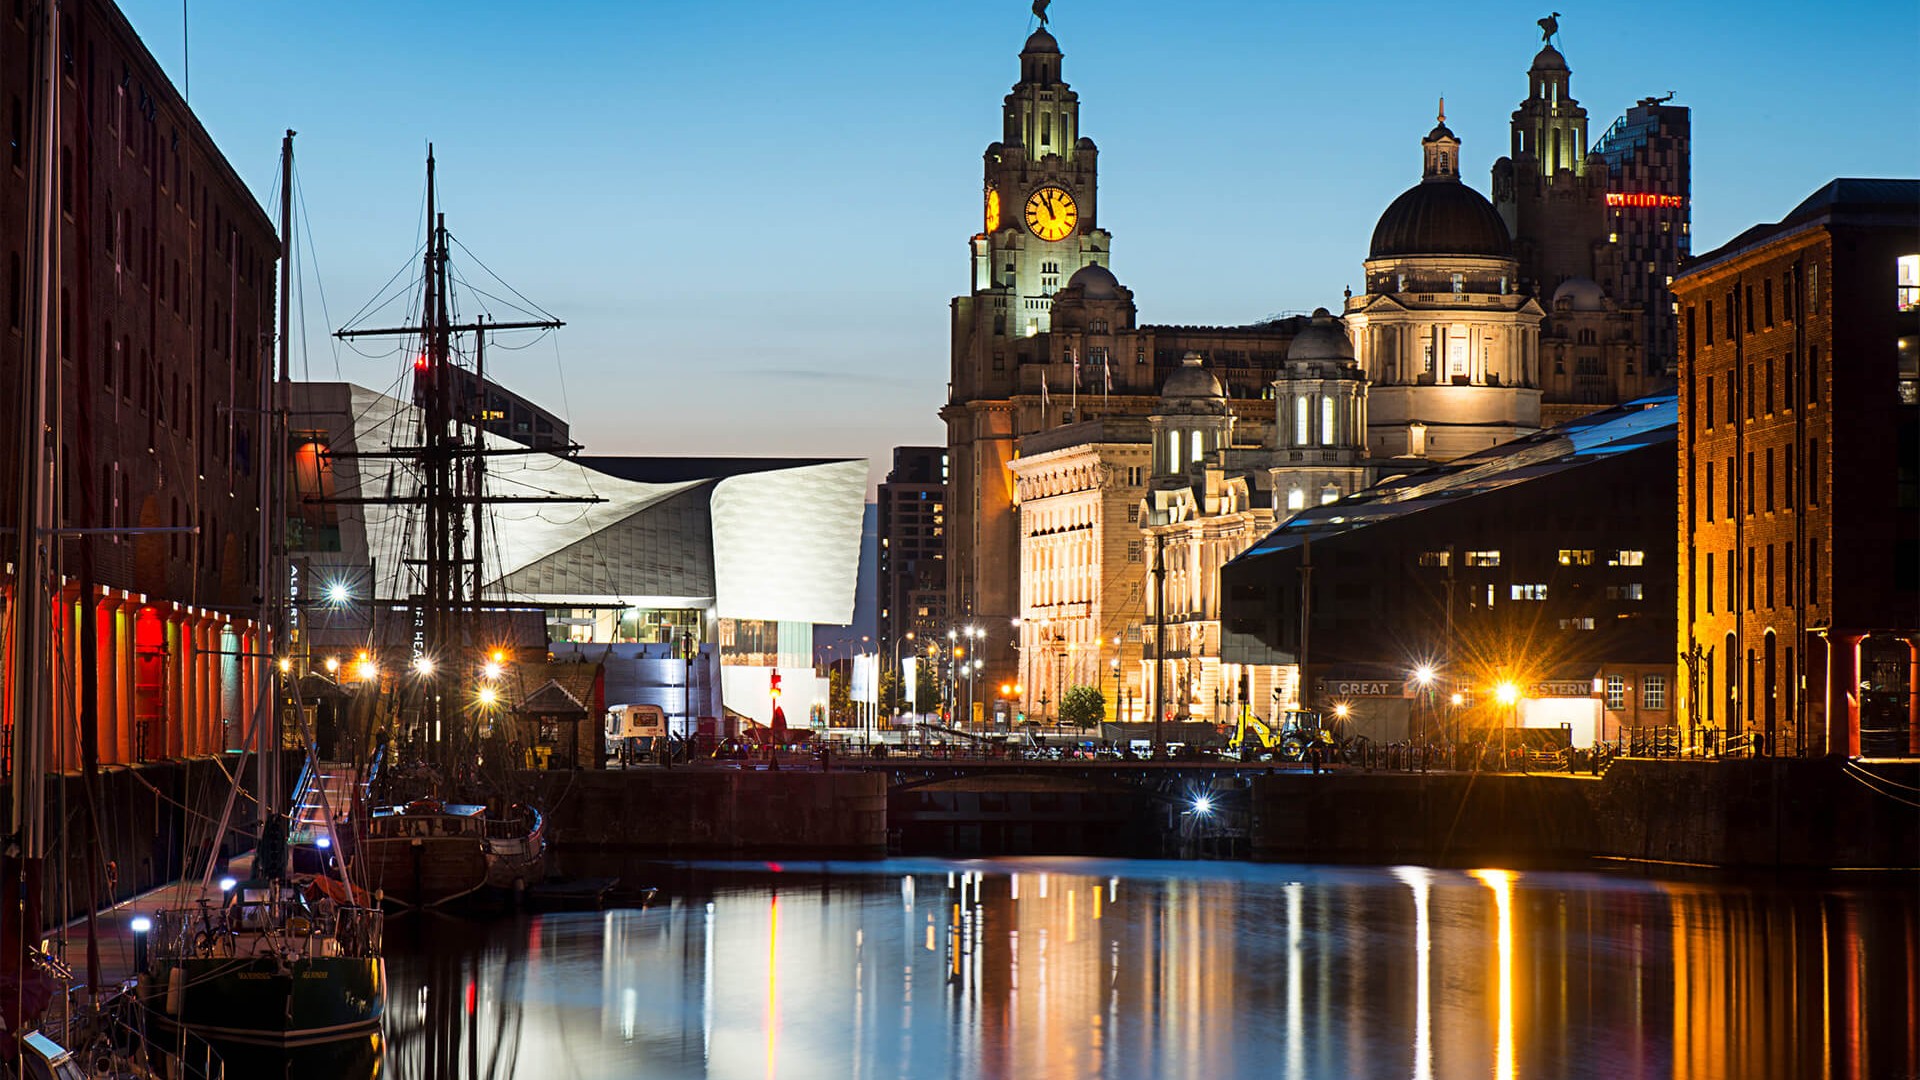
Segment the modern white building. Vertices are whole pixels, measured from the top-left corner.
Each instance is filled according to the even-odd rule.
[[[484,518],[482,593],[489,607],[510,607],[519,649],[543,642],[557,660],[570,655],[607,662],[607,703],[659,703],[677,730],[690,719],[730,712],[766,724],[773,713],[772,674],[782,676],[780,704],[791,726],[804,726],[827,687],[813,675],[812,628],[852,621],[868,470],[864,459],[558,457],[488,434],[487,492],[542,501],[494,503]],[[305,383],[294,387],[296,518],[290,541],[296,573],[311,596],[341,585],[353,602],[310,610],[309,639],[317,649],[346,648],[371,639],[381,620],[371,612],[397,612],[420,590],[418,516],[402,506],[334,501],[409,495],[415,483],[406,457],[376,456],[418,442],[419,409],[380,392],[345,383]]]

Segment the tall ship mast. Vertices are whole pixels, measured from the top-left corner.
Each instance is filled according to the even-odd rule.
[[[502,503],[593,501],[564,496],[489,494],[486,482],[488,457],[537,451],[489,447],[479,413],[485,401],[485,351],[490,333],[511,330],[554,330],[565,324],[557,319],[456,321],[451,307],[450,238],[438,200],[435,161],[430,146],[427,161],[427,240],[423,257],[421,319],[416,326],[340,329],[337,338],[397,338],[413,346],[412,402],[418,414],[416,443],[350,455],[404,462],[414,479],[411,492],[341,498],[334,501],[418,509],[419,530],[406,530],[415,543],[392,570],[404,601],[375,621],[376,645],[392,645],[392,624],[404,614],[407,672],[395,673],[385,714],[400,745],[375,749],[389,777],[366,817],[356,845],[371,884],[390,901],[425,906],[446,902],[491,884],[502,888],[538,882],[544,868],[544,820],[537,809],[508,801],[480,784],[481,740],[510,650],[502,644],[508,621],[503,604],[488,605],[486,543],[489,507]]]

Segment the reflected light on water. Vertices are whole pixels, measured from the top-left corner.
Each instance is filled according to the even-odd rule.
[[[757,865],[684,869],[655,909],[479,922],[412,918],[389,923],[388,971],[392,988],[383,1076],[403,1080],[506,1080],[511,1077],[628,1078],[983,1076],[1228,1077],[1681,1077],[1906,1076],[1918,1067],[1911,988],[1920,969],[1920,922],[1911,890],[1676,885],[1594,875],[1439,870],[1026,860],[1016,862],[789,865],[776,877]],[[313,1075],[363,1078],[374,1074],[338,1069]]]
[[[1392,870],[1393,876],[1409,886],[1413,894],[1415,922],[1414,948],[1416,963],[1415,987],[1414,1080],[1432,1080],[1431,953],[1431,932],[1429,902],[1432,873],[1423,867],[1397,867]]]
[[[1498,978],[1497,1003],[1497,1037],[1493,1073],[1497,1080],[1512,1080],[1514,1073],[1513,1018],[1513,962],[1512,873],[1504,870],[1474,870],[1469,873],[1493,891],[1496,907],[1496,947]]]

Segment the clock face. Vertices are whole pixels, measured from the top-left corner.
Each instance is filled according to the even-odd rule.
[[[1077,205],[1069,192],[1057,186],[1048,185],[1035,190],[1025,203],[1025,221],[1031,232],[1043,241],[1054,242],[1065,238],[1074,232],[1077,222]]]
[[[989,234],[999,231],[1001,223],[1001,198],[997,188],[989,187],[986,194],[985,215],[985,231]]]

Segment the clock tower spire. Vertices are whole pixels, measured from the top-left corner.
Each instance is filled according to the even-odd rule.
[[[974,650],[986,664],[986,685],[1011,675],[1013,663],[1011,620],[1019,608],[1017,521],[1009,466],[1024,430],[1016,396],[1042,393],[1054,294],[1082,267],[1107,264],[1111,236],[1098,225],[1097,147],[1081,133],[1079,97],[1064,80],[1061,46],[1044,23],[1027,38],[1019,54],[1020,77],[1003,100],[1001,137],[984,150],[980,227],[969,240],[970,290],[953,300],[949,400],[941,414],[948,427],[947,579],[950,618],[984,632]]]

